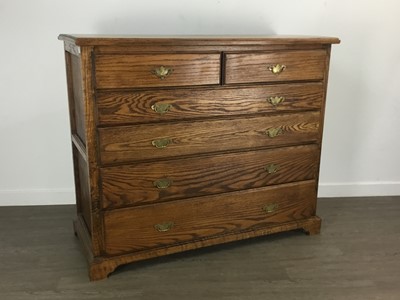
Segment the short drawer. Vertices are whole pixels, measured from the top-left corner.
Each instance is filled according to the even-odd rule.
[[[137,54],[115,55],[98,55],[95,59],[95,68],[96,88],[100,89],[115,88],[154,87],[167,86],[178,86],[219,84],[220,80],[220,53],[209,53],[207,54]]]
[[[289,147],[274,149],[201,157],[150,163],[140,163],[116,167],[102,168],[100,172],[102,180],[102,198],[103,208],[115,208],[130,205],[140,205],[173,200],[254,188],[270,185],[306,180],[315,178],[318,161],[318,155],[319,151],[317,145],[309,145],[305,146]]]
[[[135,124],[162,121],[194,119],[192,118],[231,116],[243,114],[278,112],[320,109],[324,94],[324,89],[322,83],[306,83],[304,84],[286,84],[266,86],[258,86],[235,88],[221,88],[207,89],[203,88],[183,89],[169,89],[146,91],[99,92],[96,97],[98,113],[98,121],[99,125],[118,124]]]
[[[239,83],[270,82],[304,80],[320,80],[324,78],[326,59],[326,51],[322,50],[312,50],[308,51],[283,51],[279,52],[226,54],[225,84]]]
[[[301,113],[229,119],[186,122],[166,124],[165,123],[99,128],[100,157],[102,165],[107,164],[169,157],[243,149],[253,149],[257,147],[267,147],[289,145],[300,143],[316,141],[319,137],[319,112],[305,112]]]
[[[303,219],[313,216],[315,212],[316,190],[315,181],[304,181],[299,183],[281,185],[253,190],[183,200],[145,206],[108,211],[104,213],[105,247],[106,253],[112,255],[132,251],[138,251],[150,248],[159,248],[171,245],[181,244],[188,242],[253,230]]]

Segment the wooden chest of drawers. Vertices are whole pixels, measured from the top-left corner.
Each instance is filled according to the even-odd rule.
[[[331,44],[340,42],[337,38],[317,37],[194,37],[146,38],[115,36],[82,36],[60,35],[60,39],[64,41],[67,75],[77,207],[77,219],[74,223],[75,232],[82,242],[89,262],[89,273],[91,280],[102,279],[122,264],[201,247],[294,229],[301,229],[310,234],[318,234],[321,220],[316,216],[316,204],[325,97]]]

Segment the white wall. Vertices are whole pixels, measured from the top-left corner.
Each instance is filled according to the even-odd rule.
[[[63,45],[57,38],[58,33],[156,34],[276,34],[326,35],[340,37],[343,43],[333,47],[320,183],[320,196],[400,195],[400,141],[399,137],[400,121],[400,17],[400,2],[395,0],[374,1],[370,0],[339,1],[335,0],[272,1],[268,0],[204,0],[194,1],[116,0],[112,1],[0,0],[0,135],[1,139],[0,156],[0,205],[74,203],[71,152],[69,137],[65,72],[64,68]]]

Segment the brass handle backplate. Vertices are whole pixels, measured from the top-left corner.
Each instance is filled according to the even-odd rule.
[[[270,128],[265,131],[266,134],[271,138],[273,138],[282,134],[283,134],[283,129],[278,127],[279,128]]]
[[[171,140],[167,138],[165,138],[163,139],[153,140],[151,143],[154,147],[159,148],[166,148],[171,142]]]
[[[285,97],[275,96],[273,97],[269,97],[267,100],[269,103],[275,107],[280,104],[281,104],[285,101]]]
[[[274,64],[276,65],[272,65],[268,66],[268,70],[272,72],[272,73],[277,75],[278,74],[282,73],[286,68],[286,66],[284,65],[278,64]]]
[[[172,106],[171,104],[165,103],[155,103],[155,104],[151,106],[151,109],[156,112],[162,115],[163,114],[167,113]]]
[[[155,224],[154,227],[157,231],[162,232],[166,232],[170,230],[174,227],[174,222],[170,221],[166,222],[160,223],[159,224]]]
[[[276,203],[271,203],[264,205],[262,209],[267,213],[273,213],[278,208],[278,204]]]
[[[151,73],[156,76],[161,80],[162,80],[168,76],[173,72],[173,69],[169,67],[164,66],[160,66],[152,70]]]
[[[264,167],[265,172],[266,170],[268,174],[272,174],[277,172],[279,168],[277,165],[274,164],[270,164]]]
[[[159,179],[153,182],[153,185],[159,189],[165,189],[172,185],[172,180],[168,178],[162,178],[160,179]]]

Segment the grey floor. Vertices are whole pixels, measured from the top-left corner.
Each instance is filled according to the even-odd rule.
[[[0,300],[37,299],[159,299],[163,300],[174,299],[286,299],[324,299],[369,299],[400,300],[400,197],[376,197],[372,198],[352,198],[320,199],[317,213],[324,219],[321,235],[309,236],[297,231],[202,249],[137,263],[121,267],[105,281],[88,282],[86,263],[78,242],[71,231],[74,206],[0,207]]]

